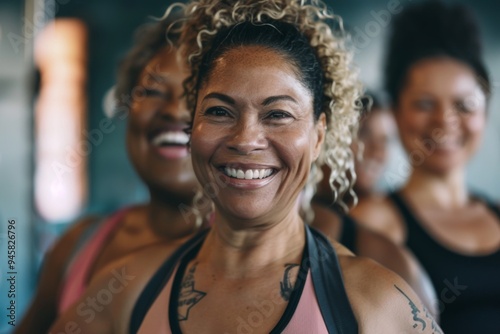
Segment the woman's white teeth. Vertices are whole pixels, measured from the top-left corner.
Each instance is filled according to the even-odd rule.
[[[225,173],[226,175],[234,178],[251,180],[249,179],[261,179],[270,176],[272,173],[272,169],[258,169],[252,170],[250,169],[245,171],[241,169],[237,169],[233,168],[225,167]]]
[[[189,136],[185,133],[180,131],[171,131],[167,132],[163,132],[153,138],[152,143],[157,146],[168,145],[174,144],[175,145],[184,145],[188,144],[189,140]]]

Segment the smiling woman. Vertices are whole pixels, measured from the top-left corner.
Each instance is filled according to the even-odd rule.
[[[324,135],[325,119],[324,115],[316,122],[313,117],[313,98],[311,93],[296,77],[293,67],[278,53],[260,46],[245,46],[230,50],[218,59],[208,80],[201,87],[195,115],[191,143],[195,173],[202,184],[219,180],[227,185],[214,200],[219,212],[233,215],[239,219],[266,220],[277,220],[266,216],[270,213],[285,211],[291,216],[295,205],[294,200],[306,182],[311,163],[318,157]],[[258,173],[259,177],[253,178],[255,169]],[[246,29],[243,24],[237,28]],[[227,172],[233,170],[232,175]]]
[[[34,301],[23,321],[16,329],[16,333],[45,333],[58,316],[62,314],[79,299],[98,272],[117,259],[160,243],[175,248],[198,229],[194,213],[188,216],[181,209],[182,205],[186,207],[191,204],[198,186],[188,152],[188,136],[184,131],[189,125],[191,117],[182,98],[182,82],[187,73],[176,61],[177,49],[168,44],[165,32],[171,21],[162,21],[146,27],[140,31],[134,48],[127,54],[120,68],[116,91],[119,108],[128,110],[127,127],[127,148],[131,161],[150,192],[150,202],[120,210],[103,219],[87,216],[68,230],[47,255]],[[175,39],[176,35],[170,35],[170,39]],[[107,287],[104,292],[109,292]]]
[[[344,45],[342,31],[332,31],[327,22],[335,17],[319,2],[285,0],[263,1],[215,1],[201,0],[188,3],[184,8],[185,18],[173,27],[184,33],[180,38],[182,54],[191,72],[185,84],[188,106],[193,115],[191,150],[194,171],[201,184],[216,189],[211,193],[215,208],[212,227],[189,241],[165,261],[147,269],[138,264],[146,259],[153,262],[150,250],[115,265],[126,266],[128,274],[138,277],[129,284],[127,292],[115,297],[106,310],[97,315],[93,323],[81,325],[84,332],[145,333],[369,333],[439,333],[439,329],[413,292],[400,277],[369,260],[357,258],[341,246],[303,223],[297,207],[299,194],[309,180],[312,166],[326,160],[332,169],[331,183],[341,184],[340,193],[351,186],[344,173],[353,167],[352,154],[349,147],[355,133],[358,116],[357,99],[361,92]],[[105,272],[88,291],[87,298],[99,292],[111,277]],[[62,329],[65,321],[78,318],[78,310],[74,307],[54,328]]]
[[[492,203],[469,190],[465,178],[466,165],[479,147],[487,120],[487,109],[491,88],[489,76],[482,59],[481,42],[478,25],[469,8],[459,4],[450,4],[440,1],[425,1],[406,8],[393,22],[386,62],[386,87],[392,98],[394,113],[401,140],[412,166],[409,179],[401,189],[380,200],[366,199],[353,211],[353,215],[362,223],[385,234],[396,242],[407,246],[415,255],[429,274],[439,299],[442,328],[449,333],[498,333],[499,327],[500,301],[500,209],[497,203]]]

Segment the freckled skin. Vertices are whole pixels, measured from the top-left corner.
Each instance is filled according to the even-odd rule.
[[[318,155],[317,137],[310,134],[315,130],[316,125],[312,115],[312,98],[310,93],[297,79],[290,65],[278,54],[256,47],[233,49],[218,60],[207,82],[202,86],[198,98],[198,106],[194,119],[192,146],[194,170],[202,184],[214,183],[219,172],[214,165],[234,161],[261,164],[277,170],[274,180],[265,188],[247,192],[233,191],[231,187],[225,188],[215,200],[215,204],[222,211],[235,214],[241,210],[245,211],[244,217],[249,219],[259,217],[267,221],[280,221],[282,217],[266,216],[268,212],[289,212],[291,199],[297,196],[305,183],[311,162]],[[215,106],[227,108],[232,115],[222,120],[207,117],[202,114]],[[279,95],[288,95],[298,102],[279,101],[262,108],[262,103],[267,97]],[[273,122],[265,117],[271,110],[283,110],[291,114],[289,118]],[[214,92],[222,93],[234,99],[236,103],[234,106],[216,99],[203,99],[206,95]],[[271,210],[277,206],[282,210]]]

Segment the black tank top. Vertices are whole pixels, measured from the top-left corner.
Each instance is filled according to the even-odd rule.
[[[316,296],[322,316],[329,333],[334,334],[358,334],[358,328],[356,320],[346,293],[336,252],[325,236],[306,225],[306,246],[300,271],[310,271]],[[208,232],[204,231],[194,237],[175,252],[159,269],[151,279],[139,297],[132,312],[130,326],[130,334],[137,333],[145,316],[157,297],[165,286],[178,263],[185,266],[198,250]],[[305,280],[298,279],[296,285],[284,314],[272,333],[279,333],[280,329],[284,328],[292,316],[299,301]],[[171,321],[172,333],[176,334],[180,333],[180,328],[176,325],[177,321]],[[171,320],[175,319],[175,315],[169,314]],[[176,313],[177,307],[169,308]],[[172,291],[173,296],[176,291]]]
[[[468,256],[454,252],[441,245],[424,230],[409,206],[399,194],[393,193],[388,195],[403,216],[407,229],[407,236],[406,245],[415,255],[428,273],[435,288],[438,300],[438,308],[440,312],[440,324],[444,332],[452,334],[460,333],[475,334],[500,334],[500,251],[484,256]],[[487,205],[500,219],[500,210],[492,204]]]

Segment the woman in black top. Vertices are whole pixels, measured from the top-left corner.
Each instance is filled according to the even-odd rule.
[[[399,275],[408,282],[433,314],[437,315],[438,311],[434,304],[436,295],[428,276],[414,257],[406,248],[394,243],[386,237],[370,229],[360,225],[351,217],[343,212],[342,208],[336,207],[328,177],[323,177],[317,186],[317,190],[311,203],[311,210],[315,214],[311,224],[331,239],[338,241],[356,255],[371,258]],[[389,154],[389,142],[396,132],[393,116],[381,96],[373,93],[367,93],[363,99],[364,114],[361,119],[358,134],[358,139],[351,147],[357,159],[355,164],[356,180],[353,189],[358,199],[384,197],[382,193],[376,191],[375,187],[385,168]],[[328,176],[332,170],[325,164],[322,168],[323,175]],[[346,194],[344,202],[351,204],[354,202],[354,197]]]
[[[358,220],[390,237],[398,243],[408,245],[430,275],[436,289],[443,330],[448,333],[500,333],[500,289],[500,217],[497,206],[471,194],[466,186],[465,171],[466,165],[478,147],[485,128],[490,87],[489,77],[482,60],[481,46],[477,24],[467,8],[460,5],[449,5],[436,1],[428,1],[405,9],[401,14],[394,18],[386,62],[386,87],[392,99],[393,108],[403,145],[407,152],[412,169],[407,183],[397,192],[381,201],[363,201],[352,213]]]

